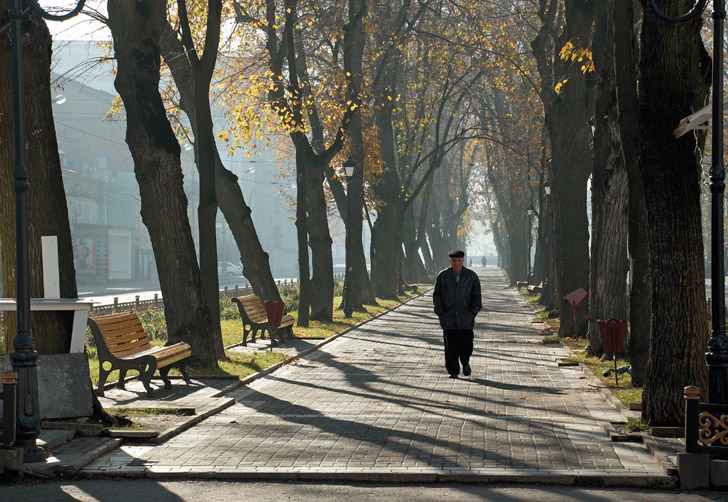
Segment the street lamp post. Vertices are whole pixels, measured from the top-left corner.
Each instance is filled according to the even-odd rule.
[[[531,265],[531,256],[530,258],[531,250],[531,216],[536,212],[531,201],[526,209],[527,215],[526,235],[527,243],[527,252],[526,256],[527,272],[526,281],[530,283],[530,279],[531,271],[530,267]]]
[[[22,56],[22,19],[23,13],[21,0],[11,0],[9,10],[11,33],[11,59],[13,91],[14,169],[14,185],[16,209],[16,297],[17,329],[13,343],[14,351],[9,355],[13,369],[18,375],[15,445],[23,448],[23,462],[31,462],[43,460],[47,456],[44,450],[36,446],[36,440],[40,431],[41,423],[39,411],[37,375],[37,355],[30,325],[30,287],[28,223],[28,192],[29,188],[25,144],[24,90]],[[35,2],[29,2],[33,12],[45,19],[62,21],[78,14],[83,7],[85,0],[81,0],[70,13],[58,16],[47,13]]]
[[[549,250],[550,246],[549,231],[549,206],[551,188],[550,184],[547,180],[543,185],[545,196],[544,210],[545,214],[544,223],[544,229],[545,265],[545,270],[543,290],[544,293],[549,292],[548,288],[550,272]]]
[[[343,164],[346,173],[347,199],[346,228],[345,235],[345,275],[343,293],[343,309],[345,317],[348,318],[352,317],[353,310],[350,299],[350,283],[351,267],[350,262],[351,236],[350,227],[352,207],[352,203],[351,180],[355,171],[356,163],[349,157]]]
[[[711,315],[712,325],[711,334],[708,344],[708,351],[705,355],[709,373],[708,388],[708,402],[712,404],[728,404],[728,340],[725,329],[725,290],[724,233],[723,227],[724,213],[725,169],[723,163],[723,92],[724,22],[726,15],[725,0],[713,0],[713,17],[714,21],[713,38],[712,81],[712,148],[710,176],[711,206],[711,290],[712,300]],[[659,18],[670,23],[678,23],[687,21],[701,15],[707,4],[707,0],[699,0],[688,14],[677,17],[666,16],[655,4],[655,0],[650,0],[650,6]]]

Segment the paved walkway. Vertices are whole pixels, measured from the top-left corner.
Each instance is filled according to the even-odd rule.
[[[336,479],[390,481],[507,481],[603,484],[614,486],[672,486],[673,482],[641,444],[611,442],[601,426],[626,419],[576,367],[559,367],[556,362],[568,355],[563,347],[541,344],[541,335],[531,324],[533,314],[519,295],[507,287],[497,268],[478,269],[484,288],[484,310],[477,318],[471,378],[450,379],[445,371],[441,332],[432,310],[431,292],[353,330],[309,355],[227,395],[236,399],[236,404],[160,445],[126,445],[96,460],[81,471],[86,475],[182,476],[299,479]]]

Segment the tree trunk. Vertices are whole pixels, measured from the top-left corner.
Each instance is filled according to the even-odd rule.
[[[136,177],[140,187],[142,220],[148,229],[158,268],[170,341],[184,340],[192,345],[192,359],[205,365],[218,366],[210,316],[202,289],[202,283],[187,215],[187,199],[184,193],[180,159],[180,148],[169,123],[159,91],[159,75],[160,61],[159,38],[165,22],[166,4],[160,0],[111,0],[108,4],[109,20],[118,67],[115,85],[124,103],[128,123],[126,140],[133,157]]]
[[[364,304],[377,304],[366,265],[366,258],[362,241],[364,197],[363,188],[364,172],[366,168],[361,112],[353,114],[348,130],[353,160],[357,166],[350,184],[352,193],[346,195],[351,198],[351,218],[347,218],[351,238],[349,259],[350,275],[349,301],[354,310],[362,310]],[[350,72],[355,95],[361,95],[363,86],[363,53],[366,41],[366,28],[363,21],[367,14],[367,0],[349,0],[349,22],[344,45],[345,70]]]
[[[217,203],[215,187],[215,163],[217,156],[209,99],[209,83],[196,74],[194,88],[194,102],[196,111],[197,133],[195,137],[195,154],[200,183],[198,213],[199,239],[199,255],[202,286],[210,316],[213,333],[214,348],[217,358],[225,357],[220,322],[219,293],[219,285],[217,269],[217,250],[216,231]],[[197,73],[193,67],[193,74]]]
[[[551,111],[545,115],[552,149],[552,160],[549,171],[552,188],[553,218],[551,222],[553,240],[554,280],[560,298],[579,288],[589,288],[589,273],[588,224],[586,206],[586,187],[592,164],[591,140],[589,128],[593,99],[593,91],[579,65],[566,63],[559,66],[565,73],[566,80],[561,87],[560,94],[552,94]],[[564,41],[569,40],[578,48],[589,47],[594,3],[588,0],[565,0],[566,27]],[[590,307],[584,302],[577,312],[575,326],[573,311],[562,301],[561,318],[559,336],[586,335]]]
[[[398,267],[400,255],[399,245],[401,241],[399,216],[401,212],[401,205],[398,200],[394,200],[382,207],[373,226],[371,239],[372,253],[371,261],[372,265],[372,284],[377,298],[396,298],[399,271]]]
[[[307,199],[309,244],[312,256],[312,266],[311,289],[317,293],[311,296],[310,305],[311,309],[310,320],[332,321],[333,315],[334,280],[333,273],[332,242],[328,225],[328,216],[325,195],[323,190],[324,174],[323,166],[315,165],[317,159],[310,157],[307,163]]]
[[[396,171],[397,161],[395,138],[392,124],[393,116],[393,106],[381,95],[380,102],[374,112],[383,160],[383,172],[374,188],[375,195],[382,201],[373,226],[371,239],[372,253],[371,260],[372,268],[371,277],[375,295],[380,298],[396,298],[399,270],[401,235],[401,225],[400,218],[402,214],[403,203],[401,199],[400,182]],[[394,80],[392,76],[390,85],[394,85]],[[390,88],[386,84],[383,88]]]
[[[229,226],[239,250],[241,262],[243,266],[243,274],[250,282],[256,295],[264,301],[281,301],[280,293],[276,285],[269,263],[269,255],[264,251],[254,226],[250,207],[246,204],[237,176],[224,167],[218,156],[216,166],[216,183],[217,201]]]
[[[507,237],[507,232],[504,236],[500,226],[503,220],[502,214],[499,214],[497,218],[492,223],[493,237],[498,256],[497,266],[504,268],[510,276],[511,272],[509,243]]]
[[[296,154],[296,161],[297,192],[296,203],[296,222],[298,249],[299,287],[299,304],[297,320],[297,326],[302,327],[309,327],[310,311],[311,279],[309,262],[307,202],[307,181],[305,175],[305,160],[302,155]],[[293,140],[295,145],[297,140],[294,136]]]
[[[255,293],[264,300],[281,301],[280,295],[270,269],[269,257],[262,247],[252,220],[251,211],[244,199],[237,177],[222,164],[216,144],[213,143],[215,164],[215,185],[217,202],[229,226],[239,250],[244,275],[249,281]],[[188,116],[195,138],[199,135],[193,98],[194,96],[192,71],[189,60],[184,56],[185,50],[168,22],[160,39],[162,54],[171,72],[180,95],[180,106]]]
[[[527,221],[526,213],[517,210],[505,215],[504,222],[508,237],[509,284],[514,287],[518,281],[527,281]]]
[[[624,162],[628,177],[629,217],[628,245],[631,268],[629,276],[630,294],[629,303],[630,334],[629,345],[631,368],[631,376],[633,385],[641,386],[645,383],[650,344],[651,324],[651,304],[652,290],[649,251],[647,217],[642,180],[638,165],[637,141],[640,135],[636,113],[638,106],[636,68],[634,53],[636,45],[633,30],[633,0],[614,0],[614,32],[616,89],[619,125]]]
[[[623,162],[617,118],[614,66],[614,48],[612,16],[613,0],[606,0],[597,4],[597,18],[594,45],[594,58],[598,79],[596,100],[593,174],[591,186],[592,222],[589,300],[589,353],[597,357],[602,356],[602,341],[597,320],[618,319],[627,319],[626,277],[627,273],[626,238],[628,199],[627,174]]]
[[[417,283],[417,276],[419,256],[417,254],[417,246],[414,210],[413,204],[405,210],[403,217],[403,227],[402,238],[404,250],[404,258],[402,268],[405,283]]]
[[[708,328],[706,307],[700,206],[699,202],[701,169],[696,154],[696,140],[693,134],[674,139],[672,132],[681,119],[704,104],[710,84],[710,59],[703,46],[700,34],[701,18],[675,25],[660,20],[650,11],[646,11],[642,30],[639,93],[639,128],[641,132],[639,166],[642,175],[648,219],[648,234],[652,272],[652,329],[651,348],[643,397],[642,416],[654,426],[678,426],[684,423],[683,387],[693,385],[706,389],[707,370],[703,355],[707,347]],[[693,5],[691,0],[676,0],[661,3],[661,7],[669,12],[686,11]]]
[[[43,297],[43,283],[41,245],[41,236],[57,235],[58,248],[60,293],[63,298],[77,298],[77,292],[71,235],[54,123],[52,114],[50,73],[51,57],[51,38],[45,22],[30,10],[21,19],[24,84],[24,112],[26,128],[28,183],[28,227],[30,279],[30,296],[34,298]],[[0,179],[0,231],[3,290],[5,297],[16,297],[16,258],[15,197],[13,172],[14,160],[13,137],[13,102],[10,37],[6,35],[0,37],[0,86],[0,163],[3,173]],[[73,312],[32,312],[30,319],[36,350],[42,354],[69,353]],[[6,312],[3,319],[7,354],[12,351],[17,319],[15,312]],[[9,23],[8,9],[2,8],[0,12],[0,26],[7,27]]]

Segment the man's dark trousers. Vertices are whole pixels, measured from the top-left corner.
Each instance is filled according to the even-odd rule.
[[[450,375],[458,375],[460,372],[460,363],[462,363],[463,367],[469,364],[469,359],[473,351],[473,345],[474,335],[473,330],[465,329],[443,329],[445,350],[445,359],[446,369]]]

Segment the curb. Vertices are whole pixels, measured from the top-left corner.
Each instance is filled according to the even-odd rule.
[[[493,474],[431,470],[427,472],[415,472],[408,470],[359,469],[348,471],[331,471],[317,470],[293,471],[282,468],[220,468],[213,470],[194,470],[194,468],[172,468],[161,466],[129,471],[98,471],[81,473],[81,477],[89,479],[96,478],[202,479],[237,480],[298,481],[326,481],[388,483],[440,483],[540,485],[656,489],[673,489],[678,487],[678,478],[671,476],[647,476],[640,474],[611,475],[607,474],[582,475],[555,473],[503,473]]]

